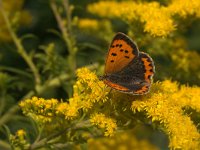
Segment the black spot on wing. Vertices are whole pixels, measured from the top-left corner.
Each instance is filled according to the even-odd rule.
[[[129,59],[131,57],[127,56],[124,56],[124,57]]]
[[[136,44],[135,43],[135,42],[126,35],[123,33],[120,32],[116,34],[113,40],[113,41],[116,40],[122,40],[127,41],[125,42],[133,48],[133,49],[132,53],[137,56],[139,52],[139,51]]]
[[[115,53],[111,53],[112,56],[117,56],[117,54]]]
[[[112,45],[111,44],[111,48],[114,48],[116,46]]]

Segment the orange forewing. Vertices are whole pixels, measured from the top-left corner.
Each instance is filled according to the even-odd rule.
[[[110,46],[110,48],[107,56],[105,70],[105,74],[108,74],[117,72],[121,70],[129,64],[134,58],[138,56],[138,51],[136,45],[133,45],[135,43],[130,39],[126,36],[126,35],[122,33],[118,33],[114,38]],[[132,45],[130,45],[131,43]]]

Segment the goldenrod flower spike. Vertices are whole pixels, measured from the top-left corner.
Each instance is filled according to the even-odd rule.
[[[168,35],[176,29],[176,25],[173,17],[174,15],[178,15],[184,17],[191,15],[195,15],[196,17],[200,17],[200,1],[198,0],[171,0],[173,1],[166,6],[161,6],[160,3],[156,2],[151,2],[147,3],[143,2],[138,3],[131,1],[124,1],[120,2],[114,1],[102,1],[89,5],[88,8],[89,12],[96,14],[102,17],[107,17],[111,18],[116,17],[123,20],[127,21],[131,26],[133,21],[139,20],[142,23],[144,23],[144,32],[148,32],[150,34],[154,36],[159,36],[164,37]]]
[[[199,145],[200,135],[198,132],[197,128],[193,123],[188,115],[184,115],[184,107],[187,106],[187,107],[193,102],[193,108],[195,109],[194,105],[196,104],[199,110],[199,105],[196,98],[200,99],[200,88],[187,87],[187,88],[183,87],[179,90],[177,83],[174,83],[168,80],[164,81],[165,82],[155,84],[152,88],[152,90],[156,89],[160,89],[158,91],[154,91],[154,93],[147,99],[135,101],[134,100],[131,107],[134,113],[138,111],[140,112],[141,111],[146,112],[148,118],[151,118],[152,122],[158,121],[164,127],[166,131],[164,131],[168,134],[170,141],[169,147],[172,149],[198,149]],[[194,101],[191,101],[191,96],[194,96]],[[186,97],[187,94],[190,98]],[[195,92],[192,93],[193,89]],[[187,92],[190,91],[190,93]]]
[[[113,136],[114,134],[115,129],[116,131],[117,126],[116,121],[112,119],[105,116],[104,114],[100,113],[96,113],[92,115],[90,119],[90,122],[94,125],[98,126],[99,128],[104,129],[105,132],[104,133],[105,136]]]
[[[17,150],[18,149],[28,149],[30,145],[30,143],[25,139],[27,139],[26,136],[26,132],[22,129],[21,129],[17,131],[15,135],[9,135],[9,139],[10,143],[12,146],[13,147]]]
[[[151,90],[148,94],[140,96],[126,96],[121,93],[112,92],[109,102],[108,99],[108,94],[107,89],[103,82],[99,80],[95,74],[91,72],[86,68],[77,69],[77,80],[74,86],[74,92],[73,97],[69,98],[68,102],[60,102],[55,99],[46,99],[34,97],[21,102],[20,105],[24,113],[25,114],[31,117],[36,121],[40,123],[52,123],[53,127],[50,128],[56,129],[61,123],[69,127],[73,121],[81,125],[87,122],[90,126],[97,126],[104,135],[105,136],[113,136],[117,128],[123,128],[123,126],[117,125],[117,122],[124,122],[125,117],[127,122],[131,120],[135,116],[130,116],[130,107],[133,113],[142,112],[146,113],[146,119],[151,119],[152,124],[159,122],[163,130],[169,137],[169,147],[172,149],[198,149],[200,142],[200,134],[198,133],[197,126],[192,122],[190,117],[183,111],[189,107],[200,113],[200,106],[199,102],[200,96],[200,87],[195,87],[181,86],[176,83],[169,80],[166,80],[162,82],[153,83]],[[101,106],[105,106],[107,106],[102,109]],[[93,135],[97,134],[92,132]]]

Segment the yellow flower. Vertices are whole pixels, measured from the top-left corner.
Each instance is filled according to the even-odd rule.
[[[144,101],[138,100],[133,102],[131,107],[134,113],[141,111],[146,112],[148,118],[151,118],[152,122],[157,121],[161,123],[165,127],[166,131],[169,136],[170,142],[169,147],[173,149],[198,149],[199,145],[200,134],[198,132],[196,127],[188,116],[184,114],[184,110],[185,106],[193,106],[193,108],[199,110],[199,104],[198,100],[200,99],[200,88],[192,87],[187,87],[183,86],[179,90],[177,83],[173,83],[168,80],[164,81],[165,82],[155,84],[151,87],[154,94],[144,96],[144,97]],[[147,100],[145,97],[148,97]],[[157,91],[154,89],[158,89]],[[191,98],[194,97],[194,99]]]
[[[200,1],[196,0],[172,0],[172,2],[168,7],[168,8],[171,12],[173,14],[178,14],[183,17],[185,17],[189,15],[193,15],[194,14],[198,16],[196,17],[200,17],[199,15],[200,13],[199,14],[200,5]]]
[[[99,80],[95,74],[91,72],[86,68],[77,69],[77,80],[73,87],[74,89],[73,97],[69,98],[67,102],[60,102],[55,99],[45,99],[36,97],[20,102],[20,106],[25,114],[31,117],[35,120],[42,123],[50,123],[45,125],[57,124],[51,128],[55,129],[62,123],[67,125],[72,120],[75,122],[81,120],[87,121],[90,120],[91,125],[96,126],[104,132],[104,136],[113,136],[117,128],[116,120],[114,118],[118,118],[120,123],[123,122],[126,117],[131,120],[130,112],[133,113],[141,112],[146,113],[146,121],[158,124],[159,122],[163,130],[169,137],[169,147],[172,149],[198,149],[200,142],[200,135],[197,129],[197,125],[195,125],[187,113],[189,107],[199,113],[200,111],[200,105],[199,101],[200,97],[200,87],[194,87],[182,86],[175,82],[168,80],[161,82],[154,83],[151,88],[151,90],[148,94],[139,96],[126,95],[118,92],[111,92],[108,102],[108,92],[106,86],[103,82]],[[112,114],[112,118],[110,116],[106,116],[105,114]],[[102,113],[97,113],[98,111],[102,111]],[[100,107],[105,105],[107,107]],[[132,112],[130,110],[131,107]]]
[[[21,129],[17,131],[16,134],[16,135],[20,137],[24,137],[26,134],[26,132],[22,129]]]
[[[108,93],[106,90],[106,86],[103,82],[99,80],[95,74],[91,72],[87,68],[77,69],[77,74],[78,78],[76,83],[74,84],[73,89],[74,87],[74,92],[73,97],[69,98],[68,102],[60,102],[56,99],[47,99],[35,97],[20,102],[19,105],[22,109],[24,114],[26,114],[31,117],[37,121],[41,123],[54,122],[52,121],[56,119],[56,117],[61,117],[65,119],[70,120],[74,119],[79,116],[79,110],[81,109],[85,112],[92,108],[95,103],[103,103],[107,101],[108,97],[107,98]]]
[[[26,114],[31,117],[40,122],[44,122],[43,123],[47,122],[51,122],[53,116],[54,110],[56,107],[58,103],[58,100],[54,99],[49,99],[47,100],[43,98],[33,97],[32,99],[28,99],[20,102],[19,105],[22,109],[24,114]]]
[[[153,35],[156,36],[165,36],[175,29],[175,26],[172,19],[171,20],[171,15],[169,14],[167,9],[165,7],[161,7],[158,2],[146,3],[136,3],[132,1],[121,2],[117,2],[113,1],[111,2],[108,1],[104,2],[99,2],[88,6],[88,10],[92,13],[99,14],[97,15],[108,17],[119,17],[120,19],[128,21],[130,24],[134,21],[139,20],[143,23],[144,23],[144,32],[148,32]],[[97,8],[102,8],[100,9],[95,9]]]
[[[90,10],[88,11],[96,14],[99,14],[99,16],[115,17],[117,17],[115,16],[120,17],[121,15],[121,11],[120,13],[121,8],[126,8],[125,5],[128,6],[128,4],[124,3],[121,4],[123,5],[118,5],[120,4],[114,1],[100,1],[100,2],[89,5],[87,9]],[[102,9],[99,9],[100,8]]]
[[[22,5],[23,7],[24,0],[19,0],[15,1],[11,0],[5,0],[1,2],[2,7],[4,12],[9,16],[9,19],[11,22],[12,27],[14,27],[16,31],[16,26],[18,29],[19,25],[29,25],[32,19],[32,18],[28,11],[24,10],[22,10]],[[0,12],[0,41],[11,41],[12,39],[9,32],[2,15]]]
[[[98,127],[103,129],[105,130],[104,135],[107,136],[113,136],[114,134],[114,132],[116,129],[117,128],[116,121],[110,118],[105,117],[105,115],[101,113],[96,113],[92,115],[90,119],[91,124],[98,126]]]
[[[200,1],[196,0],[174,0],[166,6],[162,6],[157,2],[142,2],[138,3],[131,1],[118,2],[116,1],[102,1],[95,3],[92,4],[87,7],[88,11],[94,14],[98,14],[99,16],[112,18],[115,17],[127,21],[131,26],[134,21],[138,20],[142,23],[144,24],[144,32],[147,32],[154,36],[159,36],[163,37],[168,35],[176,29],[176,25],[175,25],[173,16],[175,15],[179,15],[184,17],[188,15],[196,14],[197,18],[198,17],[200,16]],[[102,9],[97,9],[100,8]]]
[[[79,19],[78,27],[82,29],[90,29],[97,30],[98,28],[98,21],[94,19]]]
[[[155,36],[165,36],[167,35],[175,29],[175,26],[171,17],[169,13],[165,7],[161,7],[158,2],[154,2],[145,4],[141,5],[138,5],[137,12],[139,14],[141,22],[143,22],[145,23],[144,27],[144,31],[149,33]],[[148,11],[143,11],[146,10]]]
[[[81,106],[82,104],[83,109],[87,111],[89,109],[87,108],[92,108],[92,105],[97,102],[101,102],[103,103],[107,101],[108,99],[107,95],[108,93],[109,92],[105,90],[107,89],[105,84],[97,78],[97,76],[88,69],[86,68],[82,68],[77,70],[77,74],[78,78],[77,81],[74,86],[74,96],[79,96],[79,101],[81,101]],[[83,103],[86,102],[86,104]],[[84,107],[85,106],[87,107]]]
[[[177,67],[175,68],[178,70],[183,70],[185,72],[192,72],[192,74],[196,73],[199,74],[200,72],[199,68],[200,64],[200,61],[195,61],[200,59],[200,54],[195,51],[189,51],[182,49],[177,49],[175,53],[174,52],[172,56],[171,56],[173,61]],[[191,59],[192,58],[194,59]]]
[[[128,133],[127,131],[123,132],[117,133],[112,137],[107,137],[95,139],[89,139],[88,142],[88,146],[90,150],[156,150],[160,149],[150,143],[149,141],[145,140],[137,139],[136,135],[135,137],[133,131],[128,130]]]
[[[10,144],[11,144],[13,148],[17,150],[18,149],[28,149],[30,147],[30,143],[27,141],[26,136],[26,132],[22,129],[21,129],[17,131],[15,135],[10,134],[9,136]]]

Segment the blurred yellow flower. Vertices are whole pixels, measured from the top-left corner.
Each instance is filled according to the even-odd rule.
[[[4,12],[8,17],[10,21],[12,26],[14,29],[15,30],[19,28],[19,24],[22,25],[29,25],[31,22],[32,18],[29,12],[25,10],[23,10],[23,6],[24,0],[16,0],[18,1],[12,0],[3,0],[2,3],[2,7]],[[12,39],[9,32],[2,15],[0,12],[0,41],[8,41],[12,40]]]
[[[10,134],[9,137],[10,143],[14,149],[18,150],[19,148],[19,150],[22,149],[28,149],[30,145],[30,144],[26,139],[26,132],[22,129],[21,129],[17,131],[15,135]]]
[[[89,5],[87,9],[88,9],[88,11],[94,14],[97,14],[102,17],[107,17],[111,18],[116,17],[122,20],[126,20],[129,24],[130,25],[132,25],[132,22],[138,20],[143,23],[144,23],[144,32],[147,32],[154,36],[159,36],[163,37],[168,35],[175,30],[176,25],[175,25],[173,16],[176,15],[184,16],[189,15],[196,14],[197,18],[199,16],[200,2],[200,1],[195,0],[189,1],[191,0],[173,0],[172,2],[167,5],[169,6],[161,6],[159,2],[141,2],[139,3],[131,1],[125,1],[121,2],[113,1],[102,1],[95,3]],[[102,8],[100,9],[97,8]]]
[[[189,15],[197,15],[195,16],[200,17],[199,15],[200,13],[199,8],[200,10],[200,1],[198,0],[172,0],[170,6],[169,4],[168,8],[170,12],[170,13],[174,14],[178,14],[183,17],[185,17]]]
[[[138,5],[136,12],[137,10],[137,13],[140,17],[141,22],[143,22],[145,23],[144,27],[144,31],[149,33],[155,36],[165,36],[167,35],[175,29],[175,26],[171,17],[166,8],[159,5],[159,3],[155,2],[150,3],[142,4]]]
[[[94,19],[79,19],[78,26],[79,28],[83,29],[87,29],[98,30],[98,21]]]
[[[194,75],[195,73],[199,74],[200,72],[199,65],[200,67],[200,61],[195,61],[200,59],[200,54],[195,51],[190,51],[182,49],[179,49],[175,51],[172,55],[172,57],[171,55],[173,61],[176,66],[176,69],[185,71],[186,72],[192,72]],[[192,58],[194,59],[191,59]]]
[[[26,134],[26,132],[22,129],[21,129],[17,131],[16,134],[16,135],[20,137],[24,137]]]
[[[158,150],[160,149],[150,143],[148,140],[144,140],[138,139],[134,136],[133,132],[129,131],[124,131],[126,132],[117,133],[115,136],[111,137],[107,137],[95,139],[89,139],[88,142],[88,146],[90,150],[112,150],[110,149],[117,150]]]

